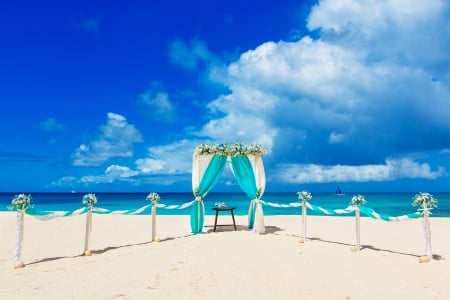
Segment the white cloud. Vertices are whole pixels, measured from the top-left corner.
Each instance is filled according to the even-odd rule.
[[[257,142],[272,150],[277,162],[300,161],[334,165],[369,165],[376,164],[390,156],[406,155],[410,152],[432,151],[450,147],[450,139],[442,137],[450,136],[450,124],[447,120],[450,113],[448,102],[450,98],[450,74],[446,66],[450,65],[449,44],[441,37],[450,35],[448,5],[441,1],[420,1],[414,7],[401,1],[378,1],[322,0],[312,11],[307,24],[311,30],[321,30],[316,39],[306,36],[295,42],[268,42],[242,54],[238,60],[230,64],[220,76],[215,74],[230,91],[210,102],[211,119],[197,132],[198,136],[231,141]]]
[[[436,170],[432,170],[429,164],[425,163],[419,163],[407,158],[395,160],[387,160],[385,164],[381,165],[364,165],[358,166],[338,165],[328,166],[312,164],[287,164],[279,165],[278,168],[272,176],[279,179],[283,182],[296,184],[311,183],[344,182],[359,182],[382,181],[389,181],[401,179],[434,179],[447,175],[441,166]]]
[[[158,159],[148,158],[145,158],[141,159],[137,159],[135,163],[137,167],[138,170],[144,174],[148,174],[162,172],[166,163],[165,161]]]
[[[209,51],[206,45],[202,40],[194,39],[187,43],[181,39],[177,39],[170,43],[169,48],[169,57],[171,62],[182,67],[187,70],[193,71],[198,70],[201,66],[206,65],[206,66],[213,62],[217,59],[214,54]]]
[[[139,170],[144,173],[168,174],[172,175],[177,174],[190,174],[192,169],[192,158],[194,150],[197,145],[196,140],[189,140],[185,139],[167,145],[150,147],[148,148],[149,158],[138,160],[136,162]]]
[[[63,187],[69,187],[76,186],[76,185],[78,181],[76,177],[72,176],[64,176],[55,181],[54,180],[51,184],[52,186]]]
[[[106,168],[104,174],[96,176],[92,175],[84,176],[79,179],[80,183],[85,184],[93,184],[108,183],[112,183],[118,181],[137,182],[137,180],[133,178],[139,174],[138,172],[134,171],[129,168],[125,166],[111,165]]]
[[[314,37],[305,36],[295,42],[267,42],[242,54],[239,59],[224,68],[201,40],[193,40],[189,43],[177,39],[170,46],[170,58],[172,62],[188,70],[198,71],[203,67],[209,71],[209,78],[221,82],[229,92],[218,97],[209,103],[209,120],[197,129],[190,131],[197,141],[180,140],[167,145],[148,148],[148,157],[135,159],[135,170],[116,170],[115,177],[119,181],[122,173],[159,178],[159,183],[184,178],[191,172],[192,151],[198,142],[232,142],[259,143],[269,149],[267,175],[273,180],[288,183],[389,181],[398,179],[415,178],[432,180],[447,175],[443,167],[432,168],[429,163],[419,163],[411,159],[389,159],[389,157],[405,157],[414,152],[420,153],[450,149],[450,104],[450,71],[450,46],[445,38],[450,35],[448,3],[437,0],[420,0],[412,6],[407,0],[396,1],[392,0],[381,1],[321,0],[312,10],[308,20],[308,28],[315,31]],[[118,144],[104,132],[97,140],[80,146],[74,153],[74,165],[98,165],[113,157],[131,157],[133,143],[140,141],[140,137],[126,141],[120,149],[108,149]],[[169,95],[157,88],[142,94],[139,99],[157,111],[166,112],[168,116],[173,109]],[[171,179],[163,180],[164,174],[172,174]]]
[[[113,158],[133,157],[133,144],[142,142],[142,138],[141,133],[122,116],[114,113],[108,113],[107,123],[100,127],[100,135],[94,140],[86,144],[80,145],[72,154],[73,159],[72,164],[75,166],[98,166]]]
[[[431,68],[436,69],[436,62],[443,62],[448,61],[448,43],[441,37],[449,35],[448,17],[449,11],[447,2],[439,0],[416,0],[412,6],[409,0],[389,0],[380,2],[376,0],[363,1],[340,0],[332,1],[326,0],[318,3],[312,10],[308,20],[308,29],[313,30],[320,30],[323,38],[366,57],[370,61],[375,61],[379,63],[401,64],[410,64],[427,69]]]
[[[345,135],[334,132],[331,132],[329,136],[329,143],[332,144],[337,144],[343,142],[345,139]]]
[[[168,145],[152,147],[148,148],[148,157],[140,158],[135,161],[136,168],[133,169],[127,166],[113,165],[108,166],[101,175],[89,175],[81,177],[78,182],[84,185],[120,182],[128,182],[136,185],[151,184],[170,185],[178,181],[186,181],[190,179],[192,168],[192,155],[196,145],[195,141],[182,140]],[[60,180],[63,185],[63,179],[60,179]]]
[[[159,120],[170,121],[174,119],[175,115],[175,108],[170,98],[168,93],[162,91],[154,90],[160,87],[156,84],[154,84],[154,88],[146,91],[138,96],[140,101],[144,106],[145,111],[146,110],[145,114],[149,116],[154,119]]]
[[[220,143],[227,142],[233,143],[234,142],[244,142],[248,144],[257,143],[263,145],[269,153],[272,148],[273,136],[276,136],[276,129],[268,127],[264,119],[250,115],[246,115],[239,113],[234,114],[230,113],[223,118],[212,120],[204,126],[200,131],[196,133],[199,136],[209,137]]]

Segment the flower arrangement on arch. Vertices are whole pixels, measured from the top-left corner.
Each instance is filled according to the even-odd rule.
[[[148,195],[146,199],[152,202],[152,204],[156,204],[160,199],[160,197],[158,193],[154,192],[153,192],[149,194]]]
[[[416,207],[417,206],[424,206],[425,203],[428,208],[438,207],[437,206],[438,202],[436,198],[434,198],[434,196],[429,193],[422,192],[420,193],[415,195],[413,199],[412,206]]]
[[[311,193],[307,191],[303,190],[305,191],[302,191],[297,193],[298,195],[298,199],[305,202],[310,200],[312,197]]]
[[[90,193],[83,196],[82,203],[90,208],[94,206],[97,202],[97,199],[95,195],[96,194]]]
[[[22,193],[18,195],[15,195],[11,202],[11,203],[8,207],[9,210],[13,210],[24,211],[33,206],[31,202],[33,200],[32,199],[31,195],[27,195],[23,193]]]
[[[356,195],[352,197],[351,202],[350,204],[354,206],[358,206],[363,205],[367,203],[366,198],[365,200],[364,196],[360,195]]]
[[[195,148],[195,153],[199,155],[213,155],[228,156],[262,155],[266,153],[266,151],[261,145],[255,144],[247,145],[241,142],[240,143],[236,143],[229,145],[227,143],[219,144],[201,144]]]

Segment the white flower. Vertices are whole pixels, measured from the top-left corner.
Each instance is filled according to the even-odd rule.
[[[13,209],[20,210],[25,210],[32,207],[31,200],[32,199],[31,195],[26,195],[22,193],[22,194],[17,195],[12,199],[11,204],[7,207],[11,210]]]
[[[428,193],[421,192],[421,193],[415,195],[413,199],[412,205],[415,206],[423,206],[426,204],[428,208],[437,207],[438,200],[434,198],[434,196]]]
[[[83,196],[83,198],[82,203],[87,206],[90,207],[94,206],[97,202],[97,198],[96,198],[95,194],[90,193]]]
[[[304,201],[309,201],[312,197],[311,193],[307,191],[302,191],[297,193],[298,195],[298,199]]]
[[[155,203],[159,201],[160,199],[160,195],[159,197],[158,193],[153,192],[151,193],[147,196],[147,200],[149,200],[153,203]]]
[[[217,155],[226,156],[249,155],[262,155],[266,153],[266,151],[261,145],[257,144],[253,144],[248,146],[243,143],[236,143],[232,145],[229,145],[226,143],[222,144],[202,144],[196,147],[195,153],[199,155]]]
[[[360,195],[356,195],[352,197],[351,201],[351,205],[358,206],[365,204],[366,204],[367,201],[365,200],[364,196]]]

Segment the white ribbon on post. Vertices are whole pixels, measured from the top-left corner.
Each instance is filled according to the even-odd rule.
[[[90,236],[92,228],[92,206],[90,206],[89,209],[88,213],[87,211],[86,222],[85,243],[84,254],[86,256],[91,256],[92,254],[90,248]]]
[[[302,230],[303,236],[301,241],[300,239],[300,242],[305,243],[307,239],[307,222],[306,224],[307,212],[306,201],[302,201]]]
[[[419,193],[414,196],[412,206],[421,206],[421,209],[418,210],[423,212],[422,213],[423,218],[422,223],[424,231],[425,245],[425,256],[419,257],[419,263],[427,262],[431,261],[433,257],[431,243],[431,232],[429,216],[431,214],[430,211],[433,207],[437,207],[437,201],[434,196],[428,193]]]
[[[352,251],[358,251],[358,253],[361,249],[360,238],[360,205],[364,205],[367,201],[365,199],[362,195],[356,195],[352,197],[351,202],[350,204],[354,207],[355,211],[356,238],[357,242],[355,247],[352,248]]]
[[[305,190],[304,191],[298,192],[298,197],[301,201],[301,204],[294,204],[297,206],[301,205],[302,209],[302,238],[298,241],[301,243],[305,243],[307,240],[307,224],[306,226],[307,220],[307,207],[311,207],[308,203],[308,202],[312,197],[311,193]]]
[[[152,241],[157,242],[161,241],[160,240],[157,236],[156,233],[156,210],[157,204],[155,203],[153,203],[151,211],[152,217]]]
[[[431,231],[429,217],[429,211],[426,203],[424,203],[423,206],[423,223],[425,242],[425,254],[428,259],[431,260],[433,255],[432,253],[431,238]]]
[[[360,210],[359,206],[356,206],[355,208],[356,230],[356,242],[357,240],[355,251],[359,251],[361,250],[360,239]]]
[[[22,260],[22,244],[24,233],[24,210],[18,210],[16,213],[17,226],[16,239],[16,243],[14,253],[14,269],[21,268],[25,266],[24,262]]]

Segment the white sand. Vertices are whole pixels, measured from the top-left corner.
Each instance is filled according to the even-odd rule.
[[[92,256],[83,256],[86,215],[41,221],[26,215],[22,258],[26,264],[25,268],[13,270],[13,253],[16,236],[16,213],[0,213],[0,299],[7,299],[450,299],[450,218],[431,218],[433,252],[437,259],[427,263],[419,263],[418,258],[424,254],[424,241],[421,220],[387,222],[365,218],[361,219],[361,243],[364,248],[359,252],[350,251],[356,242],[355,221],[353,217],[308,217],[308,243],[298,243],[301,233],[301,216],[265,216],[267,233],[262,235],[253,234],[246,228],[247,218],[242,216],[236,217],[238,232],[231,227],[220,227],[217,232],[212,232],[213,216],[207,216],[205,222],[205,234],[191,235],[188,216],[158,216],[157,233],[162,242],[151,242],[151,216],[93,215],[93,227],[91,243]],[[232,219],[224,215],[219,217],[219,223],[230,223]]]

